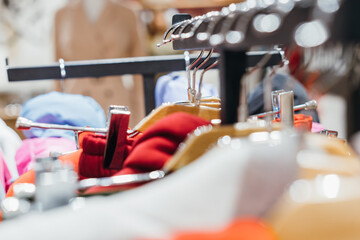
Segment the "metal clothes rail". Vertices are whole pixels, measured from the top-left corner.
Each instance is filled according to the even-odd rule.
[[[155,99],[154,92],[156,80],[155,79],[157,74],[185,70],[185,61],[183,55],[168,55],[164,56],[155,56],[113,59],[108,59],[81,61],[71,61],[63,63],[63,68],[59,68],[61,64],[54,64],[39,66],[9,66],[8,61],[7,63],[8,82],[54,79],[58,80],[71,78],[99,77],[132,74],[141,74],[143,78],[145,106],[146,115],[155,108]],[[247,52],[248,59],[246,63],[247,67],[255,66],[258,61],[264,56],[265,52]],[[276,65],[281,59],[279,52],[272,52],[268,65]],[[220,55],[214,52],[208,64],[213,63]],[[196,55],[191,55],[191,60],[195,59]],[[61,75],[61,70],[65,70],[65,74]]]

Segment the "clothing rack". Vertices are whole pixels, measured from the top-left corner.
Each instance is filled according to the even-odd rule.
[[[69,78],[99,77],[132,74],[141,74],[143,77],[145,108],[146,114],[150,113],[155,107],[155,97],[154,95],[156,74],[162,73],[185,70],[185,61],[183,55],[169,55],[167,56],[155,56],[113,59],[108,59],[81,61],[71,61],[63,63],[63,68],[59,68],[61,64],[55,64],[39,66],[28,66],[24,67],[20,66],[14,67],[9,65],[8,61],[6,61],[8,78],[9,82],[53,79],[62,80]],[[264,56],[265,52],[250,52],[245,54],[248,58],[246,67],[250,67],[255,66],[260,59]],[[267,64],[269,66],[277,64],[281,58],[280,53],[275,51],[270,53],[271,57]],[[219,54],[214,53],[208,63],[211,64],[218,59]],[[66,74],[62,76],[61,70],[65,70]],[[195,59],[196,55],[191,55],[191,60]]]
[[[266,46],[271,47],[279,45],[289,45],[295,42],[302,47],[315,47],[325,43],[340,43],[345,46],[360,42],[360,28],[356,25],[359,21],[360,1],[356,0],[331,1],[332,5],[325,1],[302,0],[296,1],[291,0],[287,1],[271,1],[267,4],[263,1],[250,1],[232,5],[217,12],[211,12],[207,14],[183,21],[172,26],[168,31],[172,33],[170,39],[165,36],[165,40],[172,43],[175,50],[205,49],[214,48],[220,53],[220,79],[222,106],[221,120],[225,124],[232,124],[236,122],[238,117],[237,111],[241,89],[240,80],[244,74],[249,60],[245,53],[253,46]],[[296,35],[300,27],[313,21],[317,21],[324,32],[324,41],[316,45],[302,45]],[[356,89],[351,89],[349,94],[356,97],[347,103],[349,111],[354,111],[348,121],[348,132],[349,136],[360,130],[359,122],[360,118],[360,111],[354,108],[360,101],[360,83]],[[273,19],[271,28],[255,23],[265,16]],[[270,19],[263,18],[268,24]],[[308,39],[312,37],[308,35]]]

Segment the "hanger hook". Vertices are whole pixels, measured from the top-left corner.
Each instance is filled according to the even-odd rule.
[[[171,39],[173,40],[177,40],[182,38],[184,34],[183,33],[186,28],[191,25],[195,22],[199,20],[203,16],[197,16],[193,18],[188,20],[184,21],[184,24],[180,26],[180,30],[179,30],[178,34],[174,35],[174,34],[171,35]],[[175,30],[172,32],[175,33]]]
[[[188,83],[188,87],[187,92],[188,90],[188,98],[191,103],[192,101],[193,91],[191,83],[191,70],[197,63],[201,58],[203,56],[204,52],[204,50],[201,50],[200,54],[199,55],[190,65],[191,66],[188,66],[186,70],[187,72]]]
[[[260,69],[266,66],[266,64],[270,61],[271,57],[272,56],[270,51],[267,51],[264,55],[257,63],[252,69],[245,73],[243,77],[240,80],[241,91],[240,94],[239,103],[238,118],[239,122],[245,122],[248,116],[248,112],[247,97],[248,93],[247,91],[248,85],[246,79],[247,81],[247,76],[248,76],[254,72],[255,70]],[[265,84],[268,82],[264,80],[264,87],[269,85]],[[264,96],[264,103],[266,104],[266,100]],[[264,89],[264,94],[265,95],[265,91]]]
[[[67,72],[66,74],[65,62],[63,58],[59,58],[58,63],[59,61],[60,73],[61,77],[60,81],[61,87],[61,92],[64,92],[64,80],[66,77]]]
[[[201,73],[199,83],[198,89],[199,89],[198,93],[196,95],[196,100],[195,105],[198,106],[200,105],[201,97],[202,97],[201,88],[204,75],[207,71],[218,65],[219,61],[220,60],[216,60],[216,61],[204,69]]]
[[[212,49],[211,49],[205,58],[198,66],[194,68],[193,72],[192,87],[193,91],[192,98],[192,103],[196,102],[195,101],[196,93],[196,86],[195,88],[196,80],[196,76],[197,70],[201,68],[204,64],[208,62],[208,61],[211,57],[214,50]]]
[[[166,39],[170,32],[172,31],[174,32],[177,28],[178,27],[182,24],[184,23],[182,22],[178,22],[180,23],[177,23],[171,26],[164,34],[163,38],[162,43],[157,44],[157,47],[160,47],[172,41],[170,37],[170,39]]]
[[[181,37],[183,39],[187,39],[193,37],[198,29],[199,29],[200,25],[205,21],[211,19],[212,17],[221,15],[222,14],[218,11],[213,11],[208,13],[207,13],[201,16],[197,19],[193,22],[195,22],[193,26],[189,32],[187,33],[183,33]]]

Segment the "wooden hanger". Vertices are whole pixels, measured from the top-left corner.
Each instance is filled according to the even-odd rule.
[[[261,120],[257,120],[250,123],[238,123],[234,125],[228,126],[209,126],[201,127],[194,131],[194,134],[190,135],[188,139],[186,140],[183,148],[176,152],[169,162],[164,166],[165,171],[175,171],[188,164],[195,160],[207,151],[213,144],[217,142],[219,138],[224,136],[235,137],[245,137],[255,132],[259,132],[266,131],[265,121]],[[280,130],[280,125],[278,124],[273,124],[273,130]]]
[[[216,108],[204,106],[197,107],[188,105],[178,104],[171,104],[163,104],[154,110],[146,117],[135,126],[133,130],[142,132],[159,120],[168,115],[177,112],[184,112],[201,117],[202,118],[210,121],[213,119],[220,119],[220,108]]]
[[[311,178],[319,174],[327,174],[332,173],[344,175],[352,175],[360,174],[360,161],[357,155],[347,143],[340,139],[323,136],[309,133],[305,135],[304,143],[309,147],[321,149],[322,151],[326,151],[329,155],[320,159],[310,159],[298,161],[301,177]],[[254,121],[250,123],[238,123],[232,126],[211,126],[201,127],[195,131],[185,142],[184,147],[178,150],[171,159],[165,166],[166,171],[174,171],[190,163],[198,158],[208,150],[213,144],[217,142],[219,138],[223,136],[236,137],[245,137],[255,132],[267,131],[264,121]],[[282,125],[273,123],[272,130],[280,130]]]

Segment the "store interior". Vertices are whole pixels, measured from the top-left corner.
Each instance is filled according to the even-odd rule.
[[[1,0],[0,8],[0,235],[7,239],[218,239],[226,240],[235,239],[360,239],[360,126],[360,29],[357,25],[360,2],[355,0],[68,0]]]

